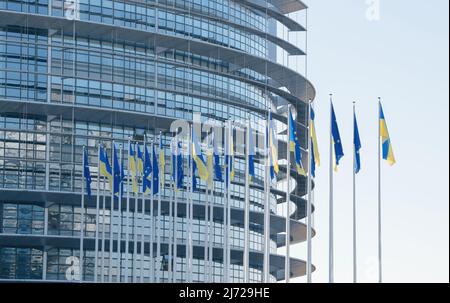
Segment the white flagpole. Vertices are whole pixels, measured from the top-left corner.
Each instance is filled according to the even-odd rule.
[[[145,244],[145,226],[146,228],[145,219],[146,203],[145,194],[145,190],[143,186],[142,195],[142,200],[141,221],[141,242],[140,255],[141,253],[140,260],[140,283],[144,283],[144,272]],[[144,185],[145,172],[144,174],[146,163],[145,164],[146,159],[145,154],[147,150],[147,138],[148,137],[144,136],[143,149],[143,166],[142,181]]]
[[[270,157],[269,136],[268,132],[270,131],[269,118],[269,110],[268,114],[265,127],[266,129],[264,137],[265,139],[264,143],[265,149],[265,177],[264,182],[265,194],[264,217],[264,237],[265,241],[264,248],[264,272],[263,283],[270,283]]]
[[[173,194],[175,191],[175,187],[174,182],[170,182],[169,205],[169,215],[168,220],[169,230],[168,253],[168,283],[173,283],[173,258],[174,238],[174,234],[173,224],[174,220],[173,215]],[[170,149],[171,169],[169,173],[172,177],[172,172],[175,167],[173,161],[172,153],[174,150],[173,143],[173,139],[170,144]]]
[[[154,192],[153,194],[154,188],[153,179],[154,177],[153,156],[153,147],[154,142],[152,141],[150,145],[150,160],[152,164],[152,170],[153,168],[150,195],[150,283],[154,283],[155,281],[155,262],[153,249],[154,247],[155,226],[154,209]]]
[[[205,214],[205,221],[204,219],[205,224],[204,257],[205,278],[205,282],[209,282],[210,267],[208,265],[208,256],[210,247],[209,246],[210,229],[209,220],[209,201],[210,197],[209,195],[209,191],[212,186],[212,182],[214,182],[214,166],[212,166],[212,170],[210,172],[210,177],[209,175],[210,180],[207,185],[206,188]],[[209,156],[211,156],[214,162],[214,153],[211,149],[211,136],[208,139],[208,144],[207,165],[209,169]]]
[[[116,282],[119,283],[121,282],[122,262],[121,242],[122,242],[122,203],[123,190],[122,183],[123,182],[121,172],[122,174],[123,164],[123,146],[124,145],[120,144],[119,159],[119,166],[121,170],[119,173],[120,179],[119,186],[118,209],[118,217],[119,221],[118,228],[117,253],[118,251],[117,264],[117,273]]]
[[[115,143],[113,139],[112,144],[112,155],[111,159],[112,173],[112,190],[111,194],[110,213],[110,229],[109,250],[109,282],[112,283],[112,273],[113,269],[112,265],[113,261],[113,221],[114,205],[115,185],[115,170],[114,159],[115,155],[114,151],[115,147]]]
[[[126,233],[125,237],[126,241],[125,246],[125,265],[124,282],[128,284],[128,276],[129,260],[128,256],[129,252],[129,244],[130,216],[130,163],[130,156],[131,156],[130,152],[131,140],[129,136],[128,141],[128,148],[127,146],[128,153],[127,164],[128,162],[127,175],[127,187],[126,208]]]
[[[291,154],[290,143],[290,129],[291,125],[290,121],[291,105],[288,105],[287,126],[287,155],[286,178],[286,219],[286,246],[285,269],[285,282],[288,283],[290,282],[290,237],[291,233],[290,228],[290,165],[291,167],[290,158]]]
[[[330,143],[330,153],[329,184],[329,241],[329,283],[334,283],[334,246],[333,223],[334,225],[333,218],[333,160],[333,149],[332,126],[332,95],[330,95],[330,139],[329,137]]]
[[[106,178],[107,177],[103,176],[103,182],[102,191],[103,195],[102,200],[102,230],[101,249],[102,253],[101,258],[101,283],[105,283],[105,258],[106,242],[105,244],[106,236],[106,206],[106,192],[107,194],[106,185]]]
[[[190,193],[187,206],[188,228],[188,249],[187,247],[188,254],[187,263],[188,283],[192,283],[192,261],[193,257],[192,255],[193,251],[192,246],[193,246],[192,237],[192,208],[191,208],[193,201],[193,178],[195,178],[193,171],[193,161],[192,138],[192,131],[194,131],[192,126],[190,126],[189,139],[188,145],[189,155],[189,183]]]
[[[95,230],[95,250],[94,269],[94,282],[97,283],[98,281],[98,261],[99,239],[99,219],[100,197],[100,142],[98,146],[97,177],[97,188],[96,209],[96,216],[95,223],[96,221]]]
[[[309,121],[308,126],[308,138],[307,142],[308,146],[308,166],[307,189],[307,196],[308,194],[307,203],[307,282],[312,284],[312,175],[311,173],[312,159],[311,128],[311,112],[312,100],[308,104],[308,114],[307,121]]]
[[[249,260],[250,254],[249,256],[250,251],[249,247],[250,237],[250,195],[249,172],[250,142],[251,130],[250,119],[247,123],[245,154],[246,159],[245,160],[245,202],[244,225],[244,254],[243,258],[244,268],[244,283],[249,283]]]
[[[139,185],[139,179],[138,177],[139,173],[137,173],[136,180],[136,181],[138,188],[138,192],[134,194],[135,204],[134,202],[133,225],[133,277],[133,283],[137,283],[137,245],[138,239],[137,235],[138,227],[137,229],[138,213],[138,207]],[[135,153],[137,153],[137,144],[135,144]],[[139,171],[138,167],[138,163],[136,163],[137,165],[136,169]],[[138,158],[137,161],[139,161]]]
[[[158,231],[156,235],[157,237],[157,247],[156,258],[158,266],[156,270],[156,283],[160,283],[161,277],[161,268],[162,264],[161,259],[161,232],[162,234],[161,225],[161,199],[163,187],[162,180],[165,178],[162,175],[163,170],[161,161],[158,161],[159,171],[159,179],[158,184],[159,188],[158,192],[157,211],[157,220],[155,220],[155,231]],[[159,138],[159,142],[162,142],[162,134],[160,130]],[[158,152],[161,153],[163,147],[159,144]],[[158,159],[159,159],[159,155],[153,155]]]
[[[85,219],[84,215],[85,203],[85,180],[84,171],[86,163],[85,162],[85,154],[86,148],[87,147],[83,146],[82,165],[82,174],[81,195],[81,210],[80,208],[81,214],[80,235],[80,282],[83,282],[84,259],[84,223]]]
[[[379,96],[378,117],[378,243],[379,275],[379,283],[383,283],[382,268],[382,217],[381,219],[382,214],[382,210],[381,189],[381,154],[382,150],[381,141],[381,128],[380,124],[381,110],[381,99]]]
[[[178,195],[177,191],[179,190],[178,187],[178,155],[180,152],[178,142],[178,135],[175,135],[175,153],[176,151],[175,158],[175,169],[174,192],[174,238],[173,261],[173,283],[177,283],[177,269],[178,255],[177,257],[178,249],[178,199],[177,195]],[[180,164],[183,165],[183,163]]]
[[[230,275],[230,271],[229,269],[231,261],[230,243],[231,227],[231,174],[232,170],[231,168],[232,162],[232,158],[233,150],[232,152],[233,144],[233,125],[230,119],[228,122],[228,147],[227,145],[228,161],[227,169],[228,173],[228,182],[226,210],[224,210],[224,214],[227,217],[224,217],[225,227],[225,245],[226,243],[225,252],[224,268],[225,274],[225,283],[231,283]]]
[[[357,234],[356,227],[357,229],[356,222],[356,157],[355,134],[355,124],[354,122],[353,137],[354,135],[353,146],[353,283],[357,283]],[[354,101],[353,106],[353,119],[355,119],[356,112],[355,103]]]

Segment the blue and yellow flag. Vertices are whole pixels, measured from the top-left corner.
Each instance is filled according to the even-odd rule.
[[[89,166],[88,158],[88,154],[86,148],[84,148],[83,163],[83,174],[86,184],[86,190],[88,197],[91,197],[92,194],[91,189],[91,183],[92,181]],[[85,194],[83,193],[82,193],[83,195]]]
[[[114,194],[119,193],[123,193],[122,182],[124,175],[123,170],[122,172],[123,165],[121,168],[119,161],[119,159],[117,155],[117,150],[115,144],[113,146],[113,160],[114,180]]]
[[[144,146],[144,152],[145,154],[143,166],[144,166],[143,175],[143,190],[142,188],[143,193],[147,193],[151,190],[152,184],[152,180],[151,175],[153,170],[152,167],[150,155],[147,146]]]
[[[337,121],[334,109],[333,103],[331,103],[331,107],[332,115],[331,120],[332,128],[331,133],[332,131],[332,143],[334,147],[333,149],[334,169],[336,172],[338,169],[339,163],[342,158],[344,155],[343,147],[337,122]]]
[[[250,122],[248,126],[249,138],[249,143],[248,141],[249,147],[248,163],[249,167],[249,174],[250,182],[254,180],[256,175],[255,170],[255,146],[253,138],[253,132],[251,127],[251,123]]]
[[[128,161],[129,165],[128,170],[129,170],[129,174],[131,174],[132,187],[132,191],[136,194],[138,194],[137,174],[136,155],[136,153],[133,147],[133,145],[130,141],[129,148],[129,157]]]
[[[180,152],[181,148],[181,142],[176,142],[175,139],[172,143],[172,178],[175,184],[175,190],[180,190],[183,186],[184,174],[182,153]]]
[[[311,165],[311,174],[314,178],[316,175],[316,167],[320,167],[320,156],[319,152],[318,147],[317,135],[315,127],[315,113],[313,109],[311,108],[310,126],[311,146],[311,158],[312,156]]]
[[[295,121],[292,115],[292,113],[289,109],[289,115],[290,135],[289,142],[290,148],[290,152],[294,152],[295,156],[295,160],[297,172],[301,175],[306,176],[306,173],[303,167],[302,160],[300,144],[298,139],[297,126]]]
[[[234,130],[230,124],[230,129],[231,135],[226,139],[225,144],[226,142],[225,153],[225,162],[226,174],[225,178],[226,186],[228,186],[228,183],[233,181],[235,176],[234,163]]]
[[[278,176],[279,172],[278,155],[278,151],[275,143],[277,139],[276,138],[276,134],[275,127],[272,115],[270,111],[269,118],[268,140],[268,147],[270,150],[270,165],[271,179],[274,180]]]
[[[200,178],[204,181],[208,181],[209,175],[206,163],[202,154],[199,143],[196,136],[194,129],[192,129],[192,156],[198,170]]]
[[[143,176],[144,168],[144,156],[139,145],[137,145],[137,168],[139,175]]]
[[[212,137],[213,157],[214,175],[215,181],[223,182],[222,168],[220,164],[220,158],[219,153],[215,139],[215,134],[213,131]]]
[[[358,174],[360,172],[361,168],[361,164],[360,151],[362,147],[360,138],[358,125],[357,121],[356,114],[355,112],[354,119],[354,141],[355,161],[355,165],[354,169],[356,174]]]
[[[160,133],[159,142],[159,157],[160,175],[160,183],[161,187],[164,187],[165,185],[165,164],[166,166],[165,159],[165,154],[162,137],[162,133]]]
[[[100,174],[108,179],[110,188],[111,191],[112,189],[113,180],[112,175],[112,167],[109,162],[107,153],[101,145],[100,148],[100,156],[99,154],[100,160]]]
[[[382,145],[382,155],[384,160],[385,160],[392,166],[397,163],[394,154],[388,129],[384,113],[381,102],[379,103],[380,117],[379,125],[380,129],[380,138]]]

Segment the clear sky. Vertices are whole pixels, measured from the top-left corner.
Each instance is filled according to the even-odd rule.
[[[352,282],[352,101],[356,100],[362,144],[362,171],[358,178],[358,273],[361,282],[376,282],[377,225],[377,97],[381,96],[398,164],[392,168],[383,162],[383,214],[384,274],[385,282],[449,282],[449,85],[449,36],[448,21],[449,1],[385,0],[380,0],[380,17],[378,21],[370,21],[365,17],[368,6],[365,0],[309,0],[309,68],[308,76],[318,91],[316,103],[318,136],[322,161],[317,177],[315,226],[318,234],[313,243],[313,260],[318,268],[313,278],[315,282],[328,282],[328,181],[329,93],[333,92],[337,117],[346,154],[335,180],[335,282]],[[300,244],[293,248],[295,256],[306,258],[306,244]]]

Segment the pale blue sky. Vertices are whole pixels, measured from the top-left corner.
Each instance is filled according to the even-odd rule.
[[[316,103],[318,136],[323,163],[318,172],[315,200],[317,204],[315,222],[318,235],[314,240],[314,262],[318,268],[314,276],[314,282],[326,282],[328,278],[328,164],[329,108],[328,95],[331,91],[335,96],[335,107],[346,154],[339,173],[335,177],[335,277],[337,282],[352,282],[352,100],[358,100],[358,114],[363,147],[362,154],[362,171],[358,178],[358,238],[359,276],[361,282],[373,282],[376,277],[377,231],[377,97],[381,96],[398,164],[392,168],[383,163],[384,282],[449,282],[449,276],[449,129],[449,62],[448,17],[449,0],[420,1],[416,0],[381,0],[380,21],[371,22],[366,19],[366,0],[306,0],[309,7],[309,76],[318,91]],[[302,243],[293,249],[296,256],[305,257],[306,245]]]

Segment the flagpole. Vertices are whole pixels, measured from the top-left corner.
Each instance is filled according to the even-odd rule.
[[[101,248],[102,252],[101,259],[101,283],[105,283],[105,258],[106,242],[105,244],[106,238],[106,220],[105,216],[106,212],[106,192],[107,194],[106,185],[106,178],[107,177],[103,176],[102,194],[102,231]]]
[[[123,144],[120,144],[119,159],[119,170],[120,168],[119,177],[119,186],[118,209],[118,216],[119,220],[118,229],[118,236],[117,247],[118,255],[117,262],[118,260],[117,272],[117,276],[116,280],[119,284],[121,282],[122,262],[122,254],[121,249],[123,222],[122,223],[123,216],[122,211],[123,181],[122,170],[123,172]]]
[[[178,245],[178,196],[177,198],[178,192],[178,169],[179,169],[178,165],[179,165],[178,161],[179,149],[178,134],[176,134],[175,137],[175,169],[174,192],[174,238],[173,261],[173,271],[174,271],[172,279],[173,279],[173,283],[177,283],[177,263],[178,255],[177,257]],[[183,163],[180,164],[183,165]]]
[[[333,221],[333,162],[333,150],[332,127],[332,94],[330,94],[330,136],[329,140],[330,148],[330,154],[329,185],[329,283],[334,283],[334,236],[333,231],[334,233],[333,226],[334,222]]]
[[[312,176],[311,172],[312,160],[312,148],[311,140],[312,142],[311,133],[311,114],[312,100],[310,100],[308,104],[308,114],[307,121],[309,121],[308,126],[308,137],[307,141],[308,147],[307,145],[308,151],[308,165],[307,188],[307,196],[308,194],[307,203],[307,282],[312,284]]]
[[[81,214],[80,235],[80,278],[79,276],[80,282],[83,282],[84,256],[84,223],[85,217],[84,219],[85,198],[85,176],[84,171],[86,163],[85,162],[85,156],[86,148],[87,147],[83,146],[82,167],[82,174],[81,195]]]
[[[138,209],[138,204],[139,184],[139,180],[137,175],[136,177],[136,181],[138,188],[138,189],[137,193],[134,193],[134,200],[135,198],[134,208],[133,219],[134,217],[133,224],[133,283],[137,283],[137,264],[136,266],[137,260],[137,244],[138,240],[137,233],[138,227],[137,229]],[[138,164],[139,159],[137,159],[136,168],[137,172],[139,172],[139,168],[138,170],[139,164]],[[138,147],[138,146],[135,142],[135,153],[137,153]],[[139,175],[139,173],[136,174]]]
[[[173,194],[175,191],[174,182],[171,182],[170,186],[169,197],[169,216],[168,220],[169,226],[169,230],[168,253],[168,283],[173,283],[173,249],[175,244],[174,243],[174,234],[173,224],[174,220],[173,215]],[[171,170],[169,173],[171,174],[173,170],[174,165],[173,160],[173,156],[172,154],[170,155],[171,163]],[[171,153],[174,151],[173,146],[173,141],[171,141],[170,148]],[[173,174],[172,177],[173,179]]]
[[[191,208],[193,192],[193,178],[195,177],[193,174],[193,164],[192,141],[192,132],[194,131],[192,126],[190,126],[188,146],[189,155],[188,159],[189,159],[188,171],[189,170],[188,176],[189,184],[189,195],[187,203],[187,210],[186,212],[188,228],[188,244],[186,249],[187,251],[187,277],[188,283],[192,283],[192,225],[192,219]]]
[[[290,117],[289,117],[291,110],[291,106],[289,103],[288,107],[287,122],[287,155],[286,178],[286,227],[285,225],[286,233],[286,246],[285,269],[285,283],[290,283],[290,237],[291,233],[290,228],[290,164],[290,158],[291,154],[290,145]]]
[[[161,257],[161,232],[162,234],[161,225],[161,198],[163,186],[162,185],[162,181],[164,178],[164,176],[162,176],[163,170],[161,161],[158,161],[159,170],[158,171],[160,175],[159,177],[158,175],[158,190],[157,213],[157,220],[155,220],[155,223],[157,223],[155,227],[155,231],[158,230],[157,235],[157,255],[156,259],[158,263],[158,267],[156,270],[157,276],[156,283],[160,283],[161,275],[162,258]],[[160,155],[162,151],[162,147],[160,143],[158,151],[159,151]],[[162,141],[161,135],[162,137],[161,130],[160,132],[159,137],[159,142],[163,142]],[[152,156],[156,157],[156,155]],[[161,259],[161,264],[160,262]]]
[[[153,249],[154,247],[155,228],[154,207],[154,182],[153,184],[154,172],[155,168],[153,166],[153,157],[154,145],[153,138],[150,144],[150,160],[152,164],[152,177],[150,193],[150,283],[154,283],[155,281],[155,262]]]
[[[250,139],[251,133],[250,135],[251,129],[250,120],[248,120],[247,125],[245,151],[246,158],[245,163],[245,202],[244,225],[244,255],[243,259],[244,267],[244,283],[249,283],[249,252],[250,230],[250,198],[249,169],[250,147]]]
[[[113,217],[114,209],[115,181],[115,167],[114,163],[115,153],[115,142],[113,139],[112,144],[112,155],[111,159],[112,159],[111,163],[112,169],[112,190],[111,194],[110,213],[110,229],[109,250],[109,277],[108,281],[112,284],[112,278],[113,248]]]
[[[227,141],[227,150],[226,152],[228,156],[228,161],[226,169],[227,169],[227,195],[226,204],[224,208],[225,238],[224,265],[225,283],[230,283],[230,275],[229,271],[230,259],[230,229],[231,219],[230,221],[231,213],[230,215],[231,207],[231,177],[232,167],[231,169],[232,161],[232,147],[233,133],[232,124],[231,120],[228,120]]]
[[[266,122],[265,140],[264,144],[265,148],[265,177],[264,182],[265,194],[264,217],[264,237],[265,241],[264,248],[264,272],[263,283],[270,283],[270,159],[269,136],[270,127],[269,124],[269,109],[268,114]]]
[[[146,158],[145,154],[147,151],[147,138],[145,134],[144,136],[143,147],[143,162],[142,183],[142,200],[141,221],[141,240],[140,255],[141,253],[140,260],[140,283],[144,283],[144,269],[145,247],[145,207],[146,209],[145,200],[145,191],[146,191],[144,187],[144,178],[146,178],[144,171],[146,166],[145,161],[146,163]]]
[[[125,250],[125,272],[124,283],[128,283],[128,263],[129,257],[128,259],[129,247],[129,239],[130,217],[130,161],[131,153],[130,155],[131,140],[129,136],[128,141],[128,156],[127,160],[128,164],[127,173],[127,187],[126,208],[126,214],[127,212],[126,221],[126,232],[125,239],[126,237]]]
[[[382,220],[381,216],[382,216],[381,183],[381,151],[382,153],[381,146],[381,128],[380,124],[381,110],[381,96],[378,99],[379,102],[378,111],[378,243],[379,277],[379,283],[383,283],[382,268]]]
[[[97,283],[98,279],[98,256],[99,242],[98,244],[99,238],[99,224],[100,192],[100,144],[99,142],[98,148],[97,175],[97,188],[96,209],[96,216],[95,223],[96,221],[95,238],[95,244],[94,275],[94,282]]]
[[[355,121],[354,124],[354,128],[353,135],[354,133],[353,148],[353,283],[357,283],[357,234],[356,227],[357,229],[356,222],[356,161],[355,130],[356,132],[355,125]],[[355,120],[356,118],[356,102],[353,102],[353,116]]]

